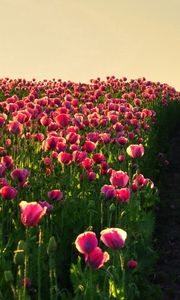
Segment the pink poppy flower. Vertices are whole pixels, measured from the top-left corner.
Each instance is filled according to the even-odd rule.
[[[113,170],[111,174],[110,181],[112,185],[116,187],[120,187],[121,188],[126,186],[129,180],[129,177],[126,172],[121,171],[117,171]]]
[[[43,116],[40,120],[40,124],[43,126],[49,126],[52,120],[53,119],[46,117],[48,116]]]
[[[15,169],[15,170],[11,172],[11,176],[13,179],[17,179],[18,181],[21,185],[25,184],[25,183],[27,179],[30,174],[30,173],[31,172],[26,169]]]
[[[7,128],[9,132],[14,134],[18,134],[22,133],[23,130],[23,126],[20,122],[16,121],[10,121],[7,126]]]
[[[27,278],[23,278],[21,281],[21,286],[24,287],[24,285],[27,289],[30,288],[30,287],[32,283],[30,279],[26,277]]]
[[[66,139],[68,143],[72,144],[79,143],[80,137],[77,133],[73,132],[69,132],[66,136]]]
[[[130,189],[128,188],[122,188],[120,189],[116,189],[116,198],[117,198],[119,202],[129,202],[130,196]]]
[[[58,137],[52,136],[50,137],[49,137],[45,140],[43,141],[42,146],[43,150],[47,151],[49,150],[56,149],[56,148],[58,141]]]
[[[0,187],[7,186],[9,185],[7,179],[3,177],[4,178],[0,178]]]
[[[93,251],[88,254],[85,254],[85,262],[89,264],[92,268],[96,270],[97,269],[101,268],[109,259],[109,254],[107,252],[103,252],[101,248],[97,247],[93,250]]]
[[[50,200],[59,201],[63,199],[63,192],[62,194],[61,190],[52,190],[48,192],[48,197]]]
[[[126,238],[127,238],[127,233],[123,230],[119,228],[108,228],[106,229],[101,231],[101,236],[100,238],[103,243],[108,247],[115,250],[118,249],[120,249],[124,247]]]
[[[126,158],[125,155],[119,155],[118,158],[119,162],[121,162],[125,161]]]
[[[127,144],[128,143],[128,139],[126,137],[122,136],[118,138],[117,137],[116,141],[118,144],[123,145]]]
[[[24,277],[21,281],[21,286],[24,287],[24,286],[28,289],[29,289],[32,283],[31,282],[31,278],[30,280],[27,276],[25,279]]]
[[[114,196],[115,198],[115,190],[114,186],[110,185],[104,185],[101,189],[101,193],[102,193],[104,194],[106,199],[108,200],[113,198]]]
[[[128,268],[133,269],[137,267],[138,266],[138,262],[134,260],[129,260],[127,263]]]
[[[131,187],[134,192],[144,187],[149,182],[148,179],[144,178],[145,177],[141,174],[137,174],[132,183],[132,186]]]
[[[139,158],[143,156],[144,154],[144,148],[142,144],[138,144],[140,145],[130,145],[126,150],[127,154],[133,158]]]
[[[71,120],[70,115],[69,115],[65,113],[62,113],[58,115],[57,116],[55,119],[58,125],[60,125],[62,127],[67,127]]]
[[[93,156],[93,161],[98,164],[101,164],[105,159],[104,155],[100,153],[95,153]]]
[[[75,152],[74,150],[72,154],[73,160],[74,161],[78,164],[79,164],[87,157],[87,153],[82,151],[75,150]]]
[[[36,141],[43,141],[44,139],[44,134],[42,133],[37,133],[33,135],[33,139]]]
[[[2,116],[0,116],[0,127],[2,127],[5,123],[6,119]]]
[[[98,241],[95,233],[91,231],[87,231],[79,235],[78,236],[75,241],[75,245],[78,251],[83,254],[88,254],[92,252],[97,246],[98,245]]]
[[[60,152],[58,155],[58,160],[61,164],[68,165],[71,163],[72,159],[72,154],[70,153],[64,152]]]
[[[92,171],[89,171],[87,175],[88,180],[91,181],[92,181],[96,180],[96,173]]]
[[[6,169],[6,166],[3,164],[0,164],[0,176],[1,178],[4,174]]]
[[[12,143],[11,139],[7,138],[9,139],[6,139],[5,144],[7,147],[10,147]]]
[[[84,159],[81,164],[83,168],[87,170],[91,169],[91,168],[93,165],[93,160],[92,159],[87,157],[87,158]]]
[[[25,201],[21,201],[19,204],[21,212],[21,221],[23,224],[24,225],[29,227],[32,226],[36,226],[40,220],[45,214],[47,209],[47,207],[41,207],[43,206],[36,202],[31,202],[29,203]]]
[[[56,146],[56,149],[58,153],[62,152],[66,150],[67,146],[64,142],[58,142]]]
[[[1,157],[1,163],[5,165],[7,169],[9,169],[13,168],[13,160],[11,156],[8,155],[6,156]]]
[[[90,141],[86,141],[84,144],[84,150],[89,153],[93,152],[95,150],[96,146],[96,144],[94,142]]]
[[[17,190],[13,187],[8,185],[4,185],[0,190],[0,194],[2,198],[7,200],[11,200],[15,198],[17,194]]]
[[[101,164],[101,168],[100,171],[102,175],[106,174],[108,170],[109,166],[107,162],[103,161]]]
[[[43,208],[46,207],[47,208],[46,212],[48,213],[52,211],[54,207],[54,206],[50,204],[46,201],[39,201],[39,203]]]

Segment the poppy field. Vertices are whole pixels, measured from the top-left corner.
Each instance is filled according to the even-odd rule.
[[[168,162],[159,151],[167,136],[164,129],[171,131],[176,118],[174,114],[167,127],[165,115],[170,117],[169,109],[175,105],[174,113],[179,110],[180,93],[165,83],[147,81],[144,77],[129,81],[124,77],[120,79],[110,76],[104,81],[99,78],[90,80],[89,84],[58,80],[45,80],[41,81],[9,78],[0,79],[0,299],[31,300],[64,300],[73,299],[77,300],[110,299],[126,300],[142,299],[141,288],[144,289],[145,278],[154,262],[156,255],[153,248],[152,241],[155,220],[153,210],[159,200],[157,184],[154,180],[158,175],[157,165],[166,166]]]

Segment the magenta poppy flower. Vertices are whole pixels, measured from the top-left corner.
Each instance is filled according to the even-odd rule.
[[[60,152],[58,155],[58,161],[62,164],[67,165],[71,163],[72,159],[72,154],[70,153],[64,152]]]
[[[116,189],[116,198],[117,198],[119,202],[129,202],[130,196],[130,189],[128,188],[122,188],[120,189]]]
[[[64,142],[58,142],[56,146],[56,149],[58,153],[62,152],[66,150],[67,146]]]
[[[92,159],[87,157],[87,158],[84,159],[81,164],[83,168],[87,170],[91,169],[91,168],[93,165],[93,160]]]
[[[1,178],[4,174],[6,169],[6,166],[3,164],[0,164],[0,176]]]
[[[33,139],[36,141],[43,141],[44,139],[44,134],[40,133],[37,133],[33,135]]]
[[[148,179],[144,178],[145,177],[141,174],[137,174],[132,183],[132,186],[131,187],[134,192],[142,188],[146,185],[147,185],[148,181]]]
[[[126,186],[129,180],[129,177],[126,172],[121,171],[117,171],[113,170],[111,174],[110,181],[112,185],[116,187],[120,187],[121,188]]]
[[[26,277],[27,278],[23,278],[21,281],[21,286],[23,287],[26,286],[24,287],[29,288],[30,287],[32,283],[30,279]]]
[[[143,156],[144,154],[144,148],[142,144],[138,144],[140,145],[130,145],[126,150],[127,154],[133,158],[139,158]]]
[[[96,176],[97,176],[95,172],[91,171],[89,171],[87,175],[87,177],[89,181],[93,181],[96,180]]]
[[[9,169],[13,168],[13,160],[11,156],[7,155],[2,157],[1,158],[1,163],[5,165],[7,169]]]
[[[2,127],[5,123],[6,119],[4,117],[0,116],[0,127]]]
[[[20,184],[23,185],[26,181],[29,175],[30,175],[30,171],[29,171],[26,169],[15,169],[15,170],[11,172],[11,176],[13,179],[17,179]]]
[[[45,140],[44,141],[42,145],[44,150],[46,151],[54,149],[52,150],[55,150],[58,142],[58,137],[52,136],[50,137],[49,137]]]
[[[108,247],[115,250],[118,249],[120,249],[124,247],[126,238],[127,238],[127,233],[123,230],[119,228],[108,228],[106,229],[101,231],[101,236],[100,238],[103,243]]]
[[[7,186],[9,185],[7,179],[3,177],[1,178],[0,179],[0,187]]]
[[[113,198],[114,196],[115,198],[115,190],[114,186],[110,185],[105,185],[101,188],[101,192],[106,196],[104,197],[108,200]]]
[[[123,145],[127,144],[128,143],[128,139],[126,137],[122,136],[118,138],[117,137],[116,141],[118,144]]]
[[[99,135],[101,136],[100,137],[103,143],[106,144],[110,143],[111,139],[111,135],[108,133],[103,133]]]
[[[7,140],[6,138],[5,144],[8,148],[9,147],[12,145],[12,140],[8,138]]]
[[[63,192],[62,194],[61,190],[52,190],[48,192],[48,197],[50,200],[59,201],[63,199]]]
[[[23,130],[23,126],[20,122],[16,121],[10,121],[7,126],[7,128],[10,133],[17,134],[21,134]]]
[[[125,155],[119,155],[118,158],[119,162],[121,162],[125,161],[126,158]]]
[[[101,164],[105,159],[104,155],[100,153],[95,153],[93,156],[93,161],[98,164]]]
[[[90,141],[86,141],[84,144],[84,150],[89,153],[93,152],[95,150],[96,146],[96,144],[94,142]]]
[[[86,152],[75,150],[74,152],[73,150],[72,157],[73,157],[73,161],[74,161],[78,164],[80,164],[87,156]]]
[[[11,200],[15,198],[17,194],[17,190],[13,187],[8,185],[3,186],[0,190],[0,194],[3,199],[7,200]]]
[[[80,137],[77,133],[73,132],[69,132],[66,136],[66,139],[68,143],[72,144],[79,143]]]
[[[89,264],[92,268],[96,270],[97,269],[101,268],[109,259],[109,254],[107,252],[103,252],[101,248],[97,247],[93,250],[93,251],[88,254],[85,254],[85,262]]]
[[[32,226],[36,226],[41,219],[46,213],[47,209],[47,207],[41,207],[43,206],[36,202],[31,202],[29,203],[25,201],[21,201],[19,204],[21,212],[21,221],[23,224],[24,225],[29,227]]]
[[[3,147],[0,147],[0,156],[3,156],[7,154],[7,150]]]
[[[46,201],[39,201],[39,203],[42,207],[46,207],[47,208],[46,212],[48,213],[52,211],[54,207],[54,206],[50,204]]]
[[[90,231],[87,231],[79,235],[78,236],[75,241],[75,245],[78,251],[83,254],[88,254],[92,252],[97,246],[98,245],[98,241],[95,233]]]
[[[138,262],[134,260],[129,260],[127,263],[128,268],[133,269],[137,267],[138,266]]]
[[[65,127],[69,125],[67,124],[69,124],[71,120],[70,115],[69,115],[65,113],[62,113],[58,115],[57,116],[55,119],[58,125],[62,126],[60,127]]]

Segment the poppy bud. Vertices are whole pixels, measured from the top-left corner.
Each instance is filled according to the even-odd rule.
[[[57,244],[54,236],[51,236],[48,243],[47,250],[47,254],[50,255],[54,253],[55,253],[55,252],[57,248]]]

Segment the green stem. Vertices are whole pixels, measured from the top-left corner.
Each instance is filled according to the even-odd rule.
[[[26,300],[26,284],[25,284],[28,273],[28,250],[29,242],[28,244],[29,238],[29,229],[30,228],[26,227],[26,246],[25,251],[24,266],[24,279],[23,294],[23,298],[21,299]]]
[[[123,298],[121,299],[125,299],[125,275],[124,262],[124,258],[122,253],[120,250],[119,254],[119,258],[122,275],[121,285],[121,289]]]
[[[93,286],[92,273],[92,269],[93,268],[89,267],[89,273],[88,271],[89,275],[89,282],[88,287],[89,291],[88,295],[89,293],[89,300],[93,300]]]
[[[103,228],[103,223],[104,213],[103,208],[104,210],[103,204],[104,204],[102,199],[100,200],[101,202],[100,214],[101,216],[101,231]]]
[[[39,227],[39,233],[38,248],[38,298],[36,299],[41,300],[41,266],[42,268],[41,263],[41,252],[42,236],[42,232],[40,224]]]

